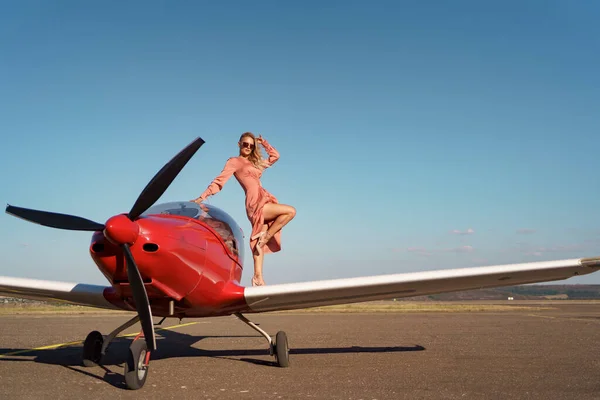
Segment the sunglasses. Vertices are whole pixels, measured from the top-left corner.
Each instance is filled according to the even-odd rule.
[[[252,149],[254,148],[254,144],[252,144],[248,142],[242,142],[241,145],[243,148],[247,148]]]

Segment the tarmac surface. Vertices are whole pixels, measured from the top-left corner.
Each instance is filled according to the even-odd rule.
[[[152,356],[148,378],[142,390],[130,391],[124,387],[123,365],[132,336],[117,338],[111,346],[102,366],[87,368],[81,364],[82,342],[90,331],[99,330],[106,335],[131,315],[84,314],[78,315],[51,314],[0,315],[0,399],[80,399],[89,398],[118,399],[138,398],[177,399],[353,399],[600,399],[600,303],[565,302],[509,302],[513,305],[541,306],[552,308],[491,312],[286,313],[246,315],[273,336],[279,330],[287,331],[290,348],[290,368],[278,368],[269,354],[267,340],[235,317],[187,320],[166,320],[158,331],[158,349]],[[136,334],[140,330],[137,324],[123,333]]]

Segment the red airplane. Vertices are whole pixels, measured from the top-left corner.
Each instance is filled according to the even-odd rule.
[[[559,280],[591,273],[600,269],[600,257],[420,272],[251,287],[241,287],[245,243],[242,229],[227,213],[214,206],[185,201],[154,205],[190,159],[205,142],[198,137],[164,166],[146,186],[129,212],[113,216],[103,224],[75,216],[28,209],[7,205],[6,212],[22,219],[53,228],[93,232],[89,249],[92,259],[109,282],[110,286],[5,277],[0,277],[0,295],[55,301],[101,308],[135,311],[136,316],[104,337],[99,331],[92,331],[86,338],[83,348],[83,365],[97,366],[112,340],[121,332],[139,321],[142,329],[131,345],[124,368],[125,382],[130,389],[140,389],[147,379],[150,354],[157,348],[154,329],[153,317],[171,318],[196,318],[234,315],[264,336],[268,342],[270,354],[282,368],[289,366],[289,352],[286,332],[280,331],[273,337],[245,317],[243,313],[256,313],[425,295],[430,294]]]

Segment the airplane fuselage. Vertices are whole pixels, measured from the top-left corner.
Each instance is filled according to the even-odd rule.
[[[241,229],[222,211],[212,206],[197,206],[193,202],[162,204],[154,207],[137,221],[139,235],[130,249],[136,261],[147,291],[153,315],[171,317],[202,317],[227,313],[228,308],[237,309],[244,304],[243,288],[240,284],[243,268],[243,246]],[[136,311],[129,284],[125,259],[119,247],[108,240],[102,232],[95,232],[92,237],[89,254],[113,288],[104,295],[116,306]]]

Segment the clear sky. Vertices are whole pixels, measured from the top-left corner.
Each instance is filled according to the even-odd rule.
[[[600,143],[600,48],[599,2],[575,1],[482,2],[478,1],[237,1],[219,2],[115,1],[93,2],[28,0],[0,4],[0,200],[15,205],[74,214],[102,222],[116,213],[127,212],[145,185],[163,164],[198,135],[207,141],[160,201],[188,200],[197,197],[221,170],[227,158],[236,155],[239,135],[246,130],[261,134],[282,153],[279,162],[264,174],[263,185],[282,202],[297,207],[297,217],[283,230],[283,251],[265,258],[265,282],[276,283],[600,255],[600,182],[597,156]],[[97,283],[106,282],[89,257],[90,233],[49,229],[3,214],[0,218],[0,275]],[[249,234],[242,190],[233,177],[210,203],[226,209]],[[249,284],[253,264],[248,250],[243,284]],[[600,283],[600,274],[568,281]]]

